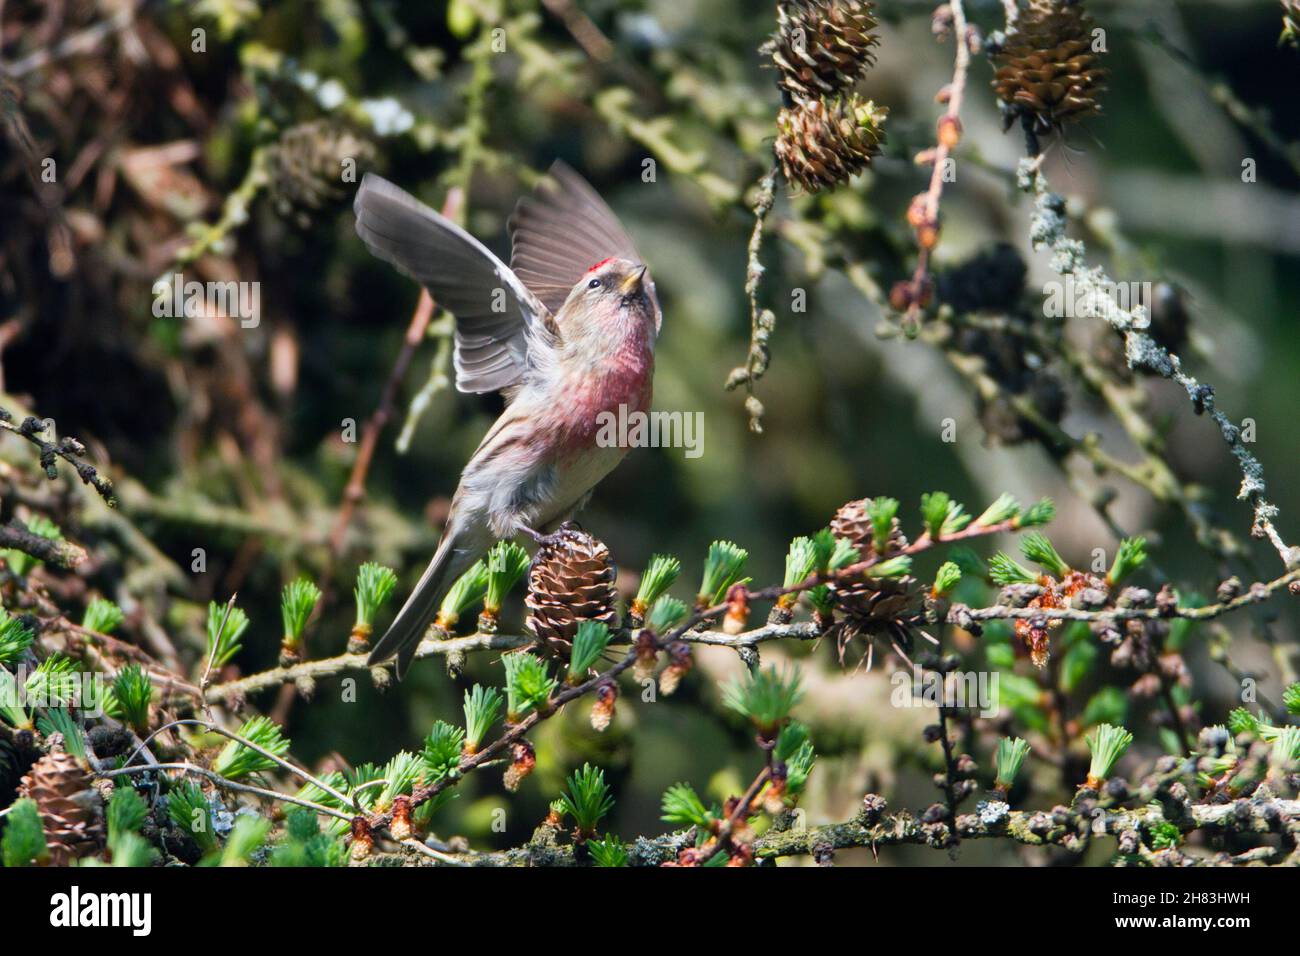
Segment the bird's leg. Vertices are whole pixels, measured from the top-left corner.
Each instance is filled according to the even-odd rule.
[[[527,525],[518,522],[517,528],[524,533],[533,539],[534,543],[540,546],[545,543],[546,536]]]
[[[539,551],[543,548],[555,546],[563,542],[577,537],[580,533],[579,527],[573,521],[566,521],[554,531],[549,533],[542,533],[527,525],[521,523],[517,525],[520,531],[528,535],[538,547]]]

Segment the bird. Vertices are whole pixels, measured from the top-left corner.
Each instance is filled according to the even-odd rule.
[[[451,585],[498,541],[526,535],[542,546],[566,532],[566,523],[586,504],[595,486],[618,465],[628,450],[597,439],[602,413],[648,411],[652,396],[654,352],[663,317],[652,277],[618,219],[592,186],[562,161],[555,161],[534,192],[519,199],[508,225],[512,248],[509,267],[469,233],[385,179],[367,172],[358,188],[353,205],[357,233],[371,253],[419,283],[455,318],[453,362],[457,390],[467,393],[501,393],[506,405],[464,468],[436,551],[412,592],[367,660],[373,666],[395,656],[398,680],[406,674],[426,628]]]

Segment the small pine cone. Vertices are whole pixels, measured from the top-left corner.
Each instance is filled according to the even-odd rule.
[[[920,592],[914,577],[876,578],[865,576],[859,579],[831,584],[830,589],[843,619],[835,626],[841,657],[850,641],[857,637],[887,636],[904,651],[911,650],[910,619],[919,610]],[[893,519],[890,535],[883,552],[877,552],[868,511],[869,498],[849,502],[840,508],[830,522],[831,531],[838,538],[845,538],[858,549],[862,560],[885,558],[901,553],[909,544],[901,530],[897,518]]]
[[[872,3],[864,0],[782,0],[777,7],[777,31],[762,49],[771,56],[779,72],[778,85],[798,101],[807,101],[848,90],[875,61],[874,47],[879,43]]]
[[[836,626],[839,630],[838,636],[841,654],[852,638],[882,636],[890,638],[903,652],[911,651],[911,620],[916,612],[920,594],[914,577],[904,576],[897,578],[867,578],[837,586],[835,592],[837,606],[843,616]]]
[[[279,212],[286,215],[293,213],[302,225],[310,221],[306,213],[337,201],[344,195],[345,162],[354,170],[369,163],[375,156],[374,144],[355,135],[335,122],[327,120],[316,120],[289,127],[269,150],[269,193]]]
[[[19,797],[30,797],[35,801],[41,818],[50,855],[50,864],[56,866],[68,866],[75,859],[93,852],[103,845],[102,799],[92,785],[92,778],[73,757],[62,751],[52,751],[37,761],[19,785]]]
[[[859,551],[862,560],[891,556],[900,552],[908,546],[908,541],[901,531],[896,517],[893,521],[890,535],[883,553],[878,555],[874,546],[874,532],[868,509],[871,499],[865,498],[849,502],[842,506],[831,519],[830,529],[835,537],[847,539]]]
[[[782,109],[777,118],[777,135],[774,150],[787,180],[810,193],[838,185],[864,170],[879,152],[884,135],[882,126],[888,110],[851,94],[831,100],[815,100]]]
[[[584,620],[604,621],[611,629],[617,628],[615,570],[605,545],[585,532],[567,529],[551,543],[543,545],[534,560],[529,573],[529,587],[526,599],[528,629],[560,656],[567,658],[580,622]]]
[[[994,87],[999,97],[1008,108],[1008,124],[1018,116],[1030,117],[1036,130],[1048,131],[1101,112],[1096,97],[1103,90],[1106,71],[1097,66],[1099,54],[1093,51],[1092,21],[1079,2],[1068,0],[1033,0],[1019,18],[1016,31],[1009,35],[997,57]]]

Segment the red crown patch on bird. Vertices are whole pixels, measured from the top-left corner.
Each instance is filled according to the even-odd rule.
[[[597,270],[614,258],[611,256],[603,259],[596,263],[587,270],[588,274]]]

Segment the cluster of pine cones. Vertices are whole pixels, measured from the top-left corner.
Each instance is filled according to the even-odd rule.
[[[852,92],[852,88],[874,61],[877,23],[870,0],[783,0],[778,5],[777,31],[762,50],[770,55],[778,71],[778,82],[787,100],[777,119],[778,135],[773,149],[787,180],[811,193],[840,184],[863,170],[880,151],[886,110]]]
[[[1032,132],[1048,132],[1100,112],[1096,96],[1102,91],[1106,72],[1097,65],[1102,46],[1095,46],[1093,23],[1078,0],[1032,0],[1016,21],[1016,30],[1007,36],[995,58],[997,68],[993,85],[1004,106],[1004,117],[1007,128],[1018,119],[1024,120]]]

